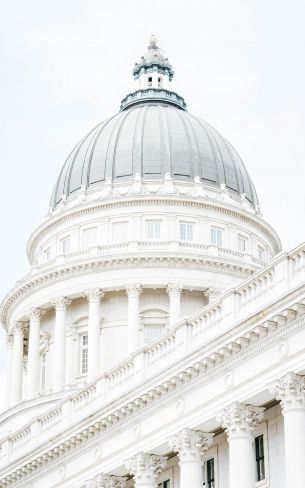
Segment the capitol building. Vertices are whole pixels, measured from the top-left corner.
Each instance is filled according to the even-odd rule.
[[[122,98],[119,112],[92,129],[72,150],[55,182],[47,217],[29,238],[27,249],[30,270],[7,294],[1,304],[0,313],[7,340],[7,386],[1,388],[7,407],[0,414],[0,488],[305,488],[305,244],[283,253],[278,233],[263,219],[253,181],[235,148],[208,123],[188,112],[185,99],[172,88],[174,69],[152,35],[147,51],[132,68],[136,89]]]

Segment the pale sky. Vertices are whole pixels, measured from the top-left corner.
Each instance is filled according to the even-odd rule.
[[[156,34],[158,45],[164,49],[175,70],[174,89],[185,98],[189,112],[207,121],[232,143],[242,157],[255,184],[264,218],[277,230],[282,240],[284,250],[290,250],[305,240],[304,212],[305,208],[305,149],[304,138],[305,116],[305,78],[304,57],[305,35],[305,4],[303,0],[159,0],[148,2],[135,0],[0,0],[1,43],[0,48],[0,147],[1,175],[0,208],[1,213],[0,298],[29,270],[25,250],[27,239],[32,231],[43,219],[47,211],[51,191],[64,160],[73,147],[93,126],[117,112],[121,100],[133,87],[131,71],[134,64],[146,50],[149,34]],[[5,358],[4,334],[0,332],[0,381],[2,381]]]

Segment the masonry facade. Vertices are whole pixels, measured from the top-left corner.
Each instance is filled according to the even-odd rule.
[[[304,243],[289,253],[282,252],[279,237],[261,215],[253,183],[235,149],[210,126],[187,112],[184,99],[172,90],[173,69],[152,36],[147,52],[132,70],[137,89],[122,100],[120,113],[100,124],[76,146],[66,162],[55,185],[47,218],[30,236],[27,251],[31,269],[4,298],[0,309],[2,324],[7,333],[7,363],[6,410],[0,414],[0,487],[33,488],[141,488],[251,488],[268,487],[305,488],[305,248]]]

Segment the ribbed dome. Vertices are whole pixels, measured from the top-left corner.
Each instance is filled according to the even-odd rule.
[[[74,196],[81,187],[92,188],[103,184],[108,177],[115,182],[133,180],[138,173],[144,180],[155,179],[163,179],[167,173],[175,180],[192,181],[197,175],[204,185],[217,186],[224,183],[228,190],[236,194],[245,194],[246,198],[255,206],[258,202],[253,184],[241,159],[231,144],[213,128],[205,122],[180,109],[168,104],[147,102],[141,105],[134,105],[98,125],[78,144],[69,156],[64,165],[54,189],[51,200],[51,206],[55,207],[61,200],[63,195],[67,198]]]

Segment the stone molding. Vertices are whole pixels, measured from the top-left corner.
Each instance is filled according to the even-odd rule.
[[[199,430],[192,430],[187,428],[182,430],[168,439],[168,441],[170,448],[177,452],[181,464],[183,462],[188,462],[199,461],[203,463],[203,457],[206,450],[212,445],[213,441],[213,434],[204,432]]]
[[[71,263],[62,268],[48,270],[34,277],[30,277],[29,281],[19,285],[17,289],[13,289],[4,300],[0,308],[2,324],[7,325],[7,316],[14,303],[20,300],[32,295],[34,291],[43,289],[56,282],[85,275],[122,269],[145,268],[155,268],[156,266],[164,268],[187,269],[193,269],[214,272],[220,272],[227,275],[249,278],[255,271],[252,267],[242,263],[234,264],[213,260],[212,256],[207,259],[204,257],[200,258],[190,257],[177,258],[171,257],[151,257],[150,256],[124,258],[120,257],[108,259],[100,258],[95,258],[94,262],[89,262],[81,264],[77,263]]]
[[[13,335],[11,334],[6,334],[6,340],[7,350],[12,349],[13,345]]]
[[[85,209],[83,204],[81,208],[72,208],[67,211],[70,213],[64,215],[60,214],[55,214],[50,217],[50,221],[45,222],[36,229],[29,240],[27,248],[27,252],[30,263],[32,259],[31,249],[35,246],[38,236],[42,232],[47,233],[54,228],[75,218],[92,213],[100,212],[106,209],[111,208],[130,207],[138,205],[150,205],[154,204],[161,205],[163,204],[168,205],[188,206],[213,210],[239,218],[243,222],[250,222],[258,226],[265,235],[272,240],[274,247],[280,250],[280,246],[279,242],[275,237],[273,228],[259,216],[252,214],[244,209],[241,204],[239,208],[228,202],[224,203],[220,201],[210,201],[203,199],[200,200],[197,195],[195,198],[181,194],[178,199],[175,195],[166,198],[153,195],[148,199],[143,196],[125,196],[125,200],[116,200],[114,197],[107,202],[101,203],[92,202],[88,203]]]
[[[85,486],[87,488],[126,488],[127,478],[128,477],[120,477],[111,475],[103,474],[98,474],[93,478],[89,480],[86,481]]]
[[[171,283],[169,283],[166,288],[166,290],[167,294],[171,297],[180,297],[180,296],[183,292],[183,285],[179,284]]]
[[[125,464],[130,474],[134,476],[136,480],[149,479],[155,480],[158,475],[165,469],[167,461],[167,456],[160,456],[152,454],[148,454],[141,452],[135,455],[131,458],[126,461]]]
[[[203,292],[203,293],[206,298],[208,298],[208,303],[211,303],[218,299],[222,292],[222,290],[217,288],[211,287],[207,289]]]
[[[264,412],[264,408],[260,407],[255,407],[250,405],[246,405],[236,402],[234,402],[216,415],[217,420],[225,430],[228,436],[229,441],[235,438],[247,436],[252,436],[252,432],[257,423],[262,421]]]
[[[72,302],[73,301],[68,298],[63,296],[60,296],[52,300],[52,304],[54,305],[56,312],[59,311],[66,311],[69,306],[70,306]]]
[[[94,288],[86,290],[85,291],[85,296],[86,296],[89,303],[94,303],[98,302],[99,303],[103,298],[105,294],[101,289],[97,287],[98,288]]]
[[[299,410],[305,410],[305,377],[291,372],[290,372],[285,375],[269,385],[269,389],[272,395],[274,395],[276,399],[281,401],[282,410],[284,414],[290,411]]]
[[[12,331],[14,336],[18,334],[19,335],[23,335],[25,331],[28,327],[28,323],[20,321],[16,321],[14,324]]]
[[[270,326],[270,332],[267,336],[264,334],[259,342],[252,337],[252,341],[247,339],[241,343],[237,349],[229,347],[231,343],[227,343],[231,353],[231,357],[223,357],[224,361],[219,364],[218,361],[208,361],[204,359],[195,362],[193,366],[179,372],[175,376],[137,398],[134,402],[129,402],[128,407],[123,407],[104,418],[96,421],[93,425],[86,427],[80,432],[74,435],[54,448],[50,449],[27,464],[7,475],[0,480],[4,487],[8,486],[39,469],[46,468],[48,464],[55,461],[59,462],[58,458],[77,448],[84,449],[81,445],[84,441],[90,440],[93,436],[102,432],[104,436],[110,427],[114,428],[121,429],[121,422],[126,423],[127,419],[130,415],[138,415],[139,408],[149,405],[151,409],[154,402],[159,407],[164,401],[162,396],[170,394],[171,398],[181,394],[181,386],[185,392],[190,388],[195,386],[200,382],[210,379],[220,374],[235,363],[262,349],[266,345],[273,343],[277,339],[290,332],[297,327],[303,327],[305,323],[304,318],[297,320],[284,326],[283,322],[279,320],[279,330],[276,322],[281,316],[279,312],[275,317],[266,321],[266,326]],[[177,387],[178,391],[171,391],[176,389]],[[234,343],[238,345],[238,341]]]
[[[141,294],[143,290],[140,284],[138,283],[134,283],[136,284],[128,284],[125,286],[126,292],[129,298],[138,298]]]
[[[32,321],[39,321],[42,316],[45,315],[46,311],[36,307],[31,309],[30,309],[27,314],[29,317],[31,322]]]

